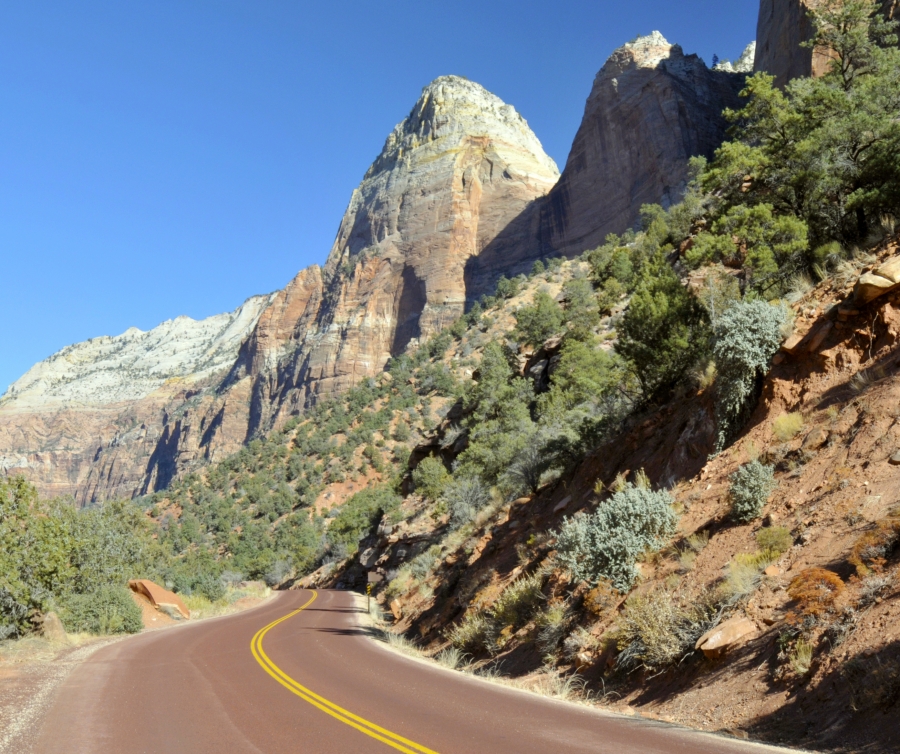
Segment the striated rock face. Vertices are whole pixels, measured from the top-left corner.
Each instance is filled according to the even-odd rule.
[[[317,401],[381,371],[389,358],[454,321],[475,298],[494,289],[497,277],[526,271],[538,257],[578,254],[636,223],[641,204],[677,202],[686,183],[688,158],[711,153],[724,137],[723,107],[734,105],[745,76],[728,70],[712,71],[655,32],[617,50],[598,73],[562,177],[516,110],[473,82],[454,76],[440,77],[425,88],[409,115],[393,131],[351,198],[324,268],[314,266],[300,272],[285,289],[269,297],[252,299],[235,313],[197,323],[182,317],[145,334],[135,331],[74,346],[38,365],[12,387],[0,407],[0,469],[26,471],[44,494],[73,494],[80,503],[164,489],[174,476],[205,462],[218,460]]]
[[[827,71],[830,56],[820,49],[801,46],[814,38],[815,30],[807,14],[809,8],[816,6],[822,0],[760,0],[760,6],[757,30],[757,45],[754,70],[767,72],[775,76],[776,84],[782,87],[796,77],[820,76]],[[900,3],[896,0],[882,0],[882,10],[888,18],[900,18]]]
[[[820,75],[827,70],[828,57],[818,51],[800,46],[813,38],[814,29],[806,11],[816,0],[761,0],[757,29],[757,46],[754,70],[767,72],[775,76],[776,84],[782,87],[793,78],[809,76],[813,74]]]
[[[285,325],[276,369],[257,374],[252,427],[264,427],[320,397],[331,395],[381,371],[390,357],[403,352],[410,343],[435,333],[456,319],[472,296],[469,288],[489,281],[465,279],[467,264],[493,242],[510,257],[520,253],[513,236],[496,241],[536,199],[546,194],[558,179],[558,170],[528,126],[515,109],[470,80],[446,75],[427,85],[412,111],[389,135],[383,149],[352,196],[323,271],[300,273],[307,276],[284,301],[319,301],[319,312],[301,325]],[[308,303],[296,303],[298,310],[311,311]]]
[[[478,85],[460,77],[445,76],[426,86],[409,116],[395,128],[351,199],[325,266],[305,269],[283,290],[265,299],[254,299],[237,312],[197,323],[182,317],[145,334],[136,331],[73,346],[36,366],[11,388],[0,411],[0,469],[25,471],[45,494],[73,494],[83,503],[115,496],[156,491],[199,461],[217,460],[322,396],[329,396],[381,371],[389,358],[402,352],[412,342],[440,330],[463,312],[471,284],[487,287],[491,280],[466,280],[466,264],[491,244],[511,257],[529,252],[516,246],[525,234],[508,233],[531,204],[550,190],[560,175],[523,118],[514,109]]]
[[[530,207],[525,217],[472,264],[472,279],[491,271],[495,279],[511,262],[504,248],[512,237],[526,244],[527,252],[519,255],[529,259],[554,255],[572,256],[602,244],[608,233],[620,233],[637,223],[641,205],[654,202],[667,206],[680,200],[687,182],[688,159],[699,154],[709,157],[725,138],[726,124],[721,114],[726,107],[737,107],[745,74],[727,70],[711,70],[695,55],[685,55],[679,45],[670,45],[658,31],[616,50],[596,76],[581,123],[560,180],[546,198]]]
[[[45,495],[74,495],[80,503],[122,495],[128,496],[143,484],[145,470],[157,447],[170,417],[177,413],[182,417],[203,404],[217,402],[212,387],[232,365],[242,343],[253,330],[270,297],[260,296],[249,299],[238,310],[199,321],[180,316],[145,333],[133,327],[118,337],[99,337],[64,349],[36,365],[10,387],[0,401],[0,471],[22,473],[35,481]],[[225,453],[238,449],[244,436],[220,449]]]

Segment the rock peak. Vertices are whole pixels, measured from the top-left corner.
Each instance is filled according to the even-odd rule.
[[[672,46],[659,31],[655,30],[648,35],[638,37],[634,40],[624,45],[626,48],[639,49],[646,49],[651,47]]]
[[[753,70],[756,51],[756,42],[752,41],[744,50],[740,57],[734,62],[723,60],[713,67],[713,70],[722,72],[733,73],[751,73]]]
[[[387,139],[381,153],[366,174],[367,178],[384,169],[391,169],[398,160],[424,144],[448,137],[486,137],[520,145],[543,162],[546,169],[559,174],[554,162],[545,154],[541,145],[523,117],[511,106],[479,84],[461,76],[445,75],[435,79],[424,88],[408,116],[395,127]]]

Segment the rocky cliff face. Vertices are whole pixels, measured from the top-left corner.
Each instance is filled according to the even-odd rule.
[[[216,400],[211,388],[232,365],[241,345],[254,328],[271,297],[252,297],[235,311],[199,321],[180,316],[145,333],[133,327],[118,337],[99,337],[66,348],[33,367],[9,388],[0,401],[0,471],[22,473],[37,482],[46,495],[74,495],[80,503],[131,493],[142,484],[147,464],[159,445],[171,416],[177,422],[194,408]],[[239,443],[226,443],[220,448],[223,454],[238,449]]]
[[[195,323],[182,317],[145,334],[132,330],[117,338],[101,338],[71,347],[41,363],[11,387],[0,409],[0,463],[5,470],[25,471],[45,494],[74,494],[80,503],[157,490],[198,461],[216,460],[236,450],[259,430],[266,430],[319,397],[331,395],[381,371],[388,359],[416,340],[440,330],[463,312],[467,296],[466,264],[490,244],[516,255],[514,235],[499,243],[496,238],[556,183],[560,173],[522,117],[512,108],[474,82],[448,75],[427,86],[408,117],[396,127],[351,199],[324,269],[314,266],[299,273],[285,289],[265,299],[254,299],[236,313]]]
[[[754,70],[767,72],[775,76],[776,84],[782,87],[795,77],[820,76],[827,71],[829,56],[821,50],[802,46],[813,39],[815,31],[808,15],[809,8],[816,6],[822,0],[761,0],[757,30],[757,45]],[[882,0],[882,11],[890,18],[897,18],[900,14],[900,3],[896,0]]]
[[[34,368],[11,388],[0,408],[0,464],[7,470],[25,470],[45,494],[74,494],[80,502],[155,491],[196,464],[219,459],[313,403],[381,371],[389,358],[454,321],[471,301],[493,289],[499,276],[525,272],[538,257],[577,254],[634,225],[642,203],[675,203],[683,191],[690,156],[710,154],[724,137],[723,107],[735,105],[744,74],[725,68],[713,71],[656,32],[618,49],[598,73],[563,176],[515,109],[473,82],[454,76],[441,77],[426,87],[410,113],[393,131],[351,198],[324,267],[310,266],[273,297],[251,300],[238,312],[198,323],[179,318],[147,334],[134,331],[73,346]]]
[[[749,52],[735,65],[711,71],[697,55],[685,55],[680,46],[671,44],[657,31],[617,49],[596,76],[583,116],[560,180],[545,198],[531,206],[508,235],[518,241],[522,259],[556,255],[572,256],[602,244],[608,233],[620,233],[638,222],[640,207],[648,202],[668,206],[681,198],[687,181],[688,159],[696,155],[710,156],[725,138],[726,124],[721,114],[726,107],[738,107]],[[476,278],[496,277],[513,263],[506,252],[507,236],[502,235],[496,248],[490,248],[471,263],[472,288],[477,288]]]
[[[277,394],[291,391],[290,408],[298,408],[312,396],[333,394],[382,369],[389,357],[401,353],[410,342],[437,332],[462,314],[469,293],[464,273],[468,262],[494,242],[507,254],[516,254],[514,238],[501,234],[536,199],[546,194],[558,180],[558,170],[522,117],[512,108],[477,84],[459,77],[445,76],[427,86],[408,117],[395,128],[350,201],[323,271],[324,301],[314,332],[306,334],[296,353],[279,371]]]

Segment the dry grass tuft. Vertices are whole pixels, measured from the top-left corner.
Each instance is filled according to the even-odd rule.
[[[782,442],[786,442],[794,438],[803,429],[804,423],[804,418],[800,412],[794,412],[792,413],[784,414],[775,419],[773,423],[773,432],[776,438]]]

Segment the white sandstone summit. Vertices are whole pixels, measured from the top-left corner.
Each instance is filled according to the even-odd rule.
[[[267,295],[252,297],[234,311],[217,315],[198,321],[185,316],[179,316],[145,332],[133,327],[118,336],[102,336],[68,346],[37,364],[10,386],[0,400],[0,405],[9,410],[68,405],[97,406],[143,398],[170,380],[197,381],[228,368],[233,364],[241,344],[255,326],[262,311],[272,298]]]
[[[733,73],[752,73],[754,66],[754,62],[756,51],[756,41],[750,43],[737,60],[732,62],[725,60],[718,63],[712,70]]]
[[[525,120],[515,109],[477,83],[460,76],[446,75],[437,78],[425,87],[409,115],[395,127],[386,140],[381,153],[367,172],[366,178],[390,166],[397,160],[423,144],[449,137],[448,141],[481,136],[489,137],[496,142],[518,147],[524,156],[537,162],[540,167],[536,172],[542,179],[548,174],[559,176],[559,171],[555,163],[544,151],[542,145]]]

